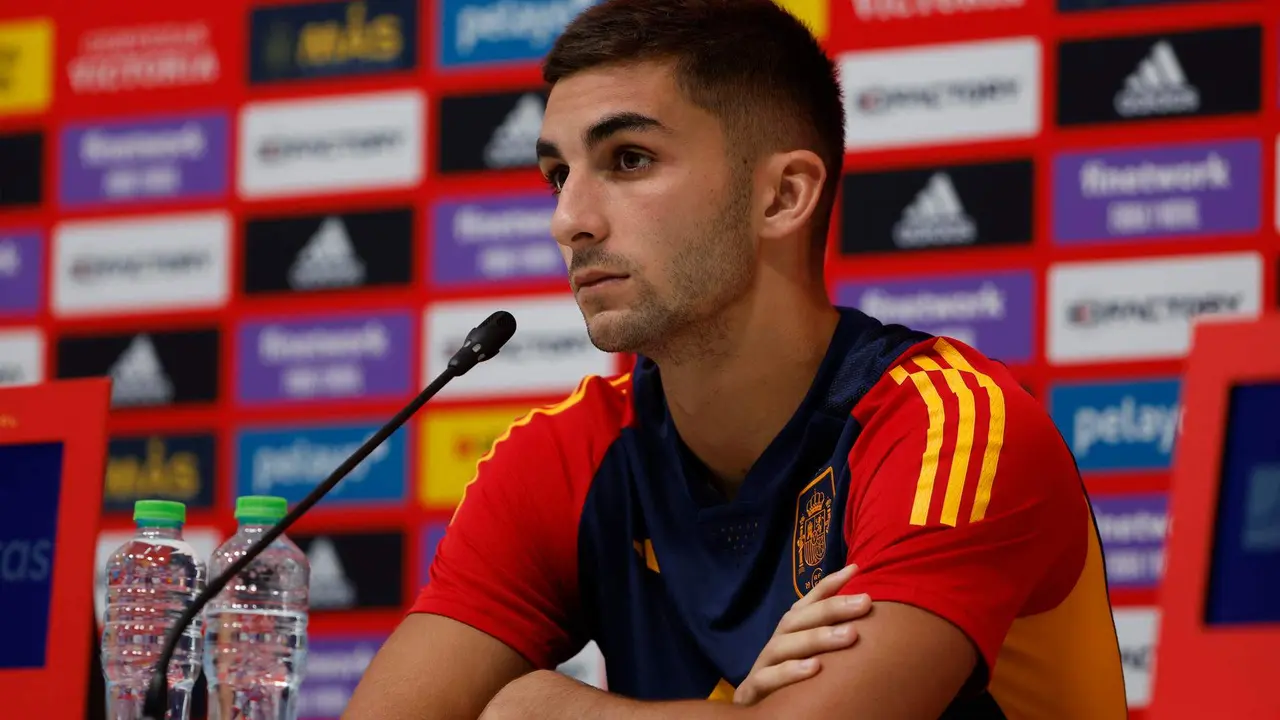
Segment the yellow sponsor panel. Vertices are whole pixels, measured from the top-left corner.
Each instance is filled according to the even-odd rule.
[[[454,508],[461,499],[464,488],[474,476],[478,460],[490,449],[497,438],[504,433],[514,420],[528,412],[529,407],[521,406],[428,410],[421,424],[419,498],[424,505],[434,508]]]
[[[829,28],[829,9],[828,0],[775,0],[775,2],[803,22],[819,40],[826,40]]]
[[[48,106],[51,98],[53,31],[53,22],[46,17],[12,22],[0,23],[0,115],[42,111]]]

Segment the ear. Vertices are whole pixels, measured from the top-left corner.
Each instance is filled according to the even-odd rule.
[[[763,167],[766,191],[766,204],[760,232],[761,237],[772,239],[794,236],[809,227],[817,209],[827,173],[821,158],[810,150],[795,150],[772,155]]]

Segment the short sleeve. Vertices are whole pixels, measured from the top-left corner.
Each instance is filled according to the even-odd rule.
[[[1069,593],[1085,560],[1088,544],[1088,506],[1074,461],[1047,413],[1002,367],[967,347],[940,339],[918,346],[895,363],[853,412],[864,428],[850,455],[850,495],[845,520],[848,560],[860,568],[843,593],[868,593],[873,601],[894,601],[917,606],[947,620],[966,633],[978,649],[990,672],[1015,618],[1053,606]]]
[[[581,500],[576,499],[574,468],[565,464],[547,427],[553,419],[535,414],[516,421],[478,464],[476,478],[469,484],[429,568],[428,580],[409,612],[447,616],[489,634],[520,653],[537,668],[551,668],[572,656],[583,642],[574,623],[578,613],[576,537]]]

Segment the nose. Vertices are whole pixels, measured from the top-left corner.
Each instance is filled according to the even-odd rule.
[[[588,173],[570,173],[562,185],[557,198],[557,205],[551,220],[551,233],[556,242],[565,248],[579,246],[585,243],[601,242],[608,235],[608,223],[605,215],[603,198],[597,184],[592,182]]]

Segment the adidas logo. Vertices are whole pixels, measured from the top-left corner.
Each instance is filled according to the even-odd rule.
[[[172,401],[174,392],[172,383],[165,373],[150,337],[144,334],[136,336],[107,373],[112,381],[111,399],[113,407],[118,407],[167,404]]]
[[[1155,43],[1149,53],[1126,79],[1124,87],[1117,93],[1114,102],[1115,110],[1123,117],[1132,117],[1192,113],[1200,109],[1199,91],[1189,83],[1169,41],[1162,40]]]
[[[312,610],[329,609],[344,609],[352,607],[356,600],[356,589],[346,574],[332,541],[325,537],[319,537],[312,542],[307,558],[310,566],[309,605]]]
[[[289,271],[288,280],[291,288],[298,290],[357,286],[365,279],[365,266],[355,254],[349,235],[340,218],[329,216],[301,250]]]
[[[937,246],[966,245],[974,243],[977,238],[976,223],[966,214],[949,176],[945,173],[940,172],[932,175],[925,186],[904,210],[901,218],[894,226],[892,231],[894,244],[901,248],[915,248]]]
[[[520,98],[486,145],[484,152],[484,160],[487,167],[494,169],[535,165],[537,161],[535,150],[535,145],[540,131],[545,108],[542,98],[535,93],[527,93]]]

